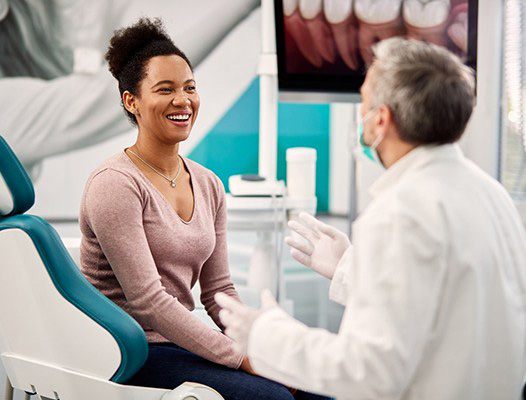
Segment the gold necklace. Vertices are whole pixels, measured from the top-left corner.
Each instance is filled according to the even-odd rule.
[[[178,156],[179,158],[178,169],[176,175],[173,179],[171,179],[159,171],[152,165],[146,161],[140,156],[129,148],[127,150],[135,156],[142,162],[156,173],[165,179],[169,182],[172,188],[176,188],[176,181],[178,178],[180,174],[181,170],[181,163],[180,156]]]

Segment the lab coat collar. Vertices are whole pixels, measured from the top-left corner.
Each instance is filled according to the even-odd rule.
[[[370,187],[369,191],[372,197],[375,198],[397,183],[409,171],[416,169],[426,163],[442,159],[464,158],[463,154],[458,144],[446,144],[444,145],[422,145],[417,147],[411,151],[386,170],[384,174]]]

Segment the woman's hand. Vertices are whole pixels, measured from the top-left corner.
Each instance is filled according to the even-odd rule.
[[[257,375],[256,373],[253,369],[247,356],[244,356],[243,360],[239,368],[239,369],[252,375]]]
[[[253,369],[247,356],[245,356],[239,368],[241,370],[255,376],[259,376],[258,375]],[[293,396],[297,393],[297,389],[292,388],[288,387],[287,388],[291,393]]]

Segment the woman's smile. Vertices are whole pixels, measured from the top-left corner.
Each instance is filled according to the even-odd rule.
[[[163,142],[170,142],[174,143],[184,141],[189,135],[198,114],[200,102],[193,73],[188,63],[181,57],[177,55],[153,56],[146,64],[146,75],[140,85],[140,95],[134,96],[131,103],[135,107],[139,129],[145,133],[157,136]]]
[[[166,119],[172,124],[178,127],[187,127],[189,126],[191,122],[192,112],[190,111],[177,111],[166,115]]]

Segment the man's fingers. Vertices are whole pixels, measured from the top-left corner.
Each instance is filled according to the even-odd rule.
[[[242,313],[244,310],[246,306],[234,299],[223,293],[216,293],[215,297],[214,298],[216,302],[220,307],[229,311],[233,313]]]
[[[317,219],[311,215],[305,212],[301,212],[298,217],[303,221],[305,225],[309,226],[314,231],[323,233],[327,235],[332,238],[334,238],[337,231],[332,227]]]
[[[229,325],[233,324],[233,317],[231,312],[226,309],[221,309],[219,312],[219,318],[223,325],[226,327],[231,326]]]
[[[293,220],[292,220],[288,222],[288,227],[295,232],[306,239],[307,240],[311,242],[314,242],[319,236],[316,231],[313,231],[312,229],[305,225],[297,221]]]
[[[332,226],[321,221],[315,218],[309,214],[305,212],[301,212],[298,217],[306,224],[317,231],[326,235],[333,239],[337,239],[341,235],[348,237],[345,234]]]
[[[230,338],[235,341],[235,336],[236,338],[235,332],[236,331],[230,328],[226,328],[225,327],[224,334]]]
[[[321,222],[310,214],[306,212],[303,211],[298,215],[299,219],[303,222],[308,226],[314,229],[318,226]]]
[[[323,223],[321,223],[318,228],[320,230],[319,231],[333,239],[335,239],[337,238],[340,231],[339,231],[335,228],[327,224]]]
[[[313,249],[313,245],[308,242],[301,241],[289,236],[288,236],[286,237],[285,238],[285,243],[291,247],[299,251],[304,253],[309,256],[312,255]]]
[[[298,217],[303,224],[307,226],[312,230],[316,232],[319,232],[319,227],[324,224],[324,223],[320,221],[313,216],[306,212],[301,212]]]
[[[238,335],[238,331],[234,329],[228,328],[226,328],[224,332],[225,335],[231,339],[232,339],[232,341],[231,345],[234,350],[239,353],[246,354],[246,349],[244,344],[240,343],[240,338]]]
[[[306,254],[299,251],[293,248],[291,248],[290,253],[293,258],[301,264],[302,264],[310,268],[311,266],[311,257],[306,255]]]
[[[266,289],[261,292],[261,303],[262,309],[266,309],[264,310],[275,307],[279,306],[270,290]]]
[[[241,345],[237,342],[235,340],[232,344],[233,349],[237,352],[242,354],[246,354],[246,349]]]

